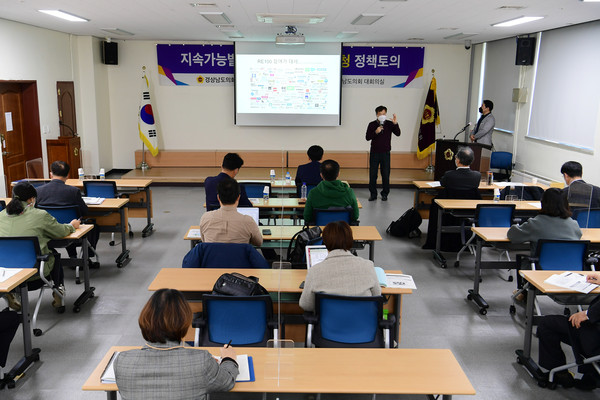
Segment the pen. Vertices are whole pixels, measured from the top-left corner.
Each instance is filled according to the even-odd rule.
[[[230,340],[225,347],[226,348],[228,348],[230,345],[232,341],[233,340]]]

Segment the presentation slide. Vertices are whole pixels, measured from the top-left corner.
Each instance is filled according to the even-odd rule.
[[[273,126],[336,126],[340,124],[341,93],[341,45],[335,46],[332,55],[331,46],[325,46],[325,50],[315,47],[306,55],[307,49],[298,49],[302,54],[288,54],[292,49],[279,50],[285,52],[279,54],[272,52],[272,45],[268,43],[263,52],[251,49],[246,53],[239,53],[236,45],[235,74],[236,125]]]

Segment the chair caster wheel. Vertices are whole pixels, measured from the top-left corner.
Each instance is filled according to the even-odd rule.
[[[8,382],[7,387],[9,389],[14,389],[16,386],[16,382],[14,380],[10,380],[12,381]]]
[[[62,314],[65,312],[66,308],[65,306],[61,306],[57,308],[57,313]]]
[[[115,246],[115,241],[110,241],[109,244],[109,246]]]
[[[479,281],[480,284],[482,282],[482,278],[480,276]]]
[[[471,301],[473,298],[471,294],[469,293],[467,296],[467,300]]]
[[[73,310],[74,313],[79,313],[80,311],[80,307],[74,307]]]
[[[36,329],[38,328],[34,329],[33,328],[33,332],[34,336],[38,337],[42,335],[43,333],[41,329]]]
[[[78,277],[75,281],[75,283],[79,285],[80,283],[81,285],[81,281]]]
[[[132,238],[134,237],[134,233],[130,231],[129,233],[129,237]]]
[[[511,274],[507,279],[508,282],[513,282],[513,277]]]
[[[548,386],[548,382],[547,382],[543,380],[539,380],[538,382],[538,386],[542,388],[546,388]]]
[[[516,311],[516,307],[513,305],[512,304],[509,308],[509,312],[511,315],[515,315]]]
[[[458,268],[460,266],[460,262],[459,261],[455,261],[454,266],[456,268]]]
[[[479,310],[479,313],[482,315],[487,315],[487,309],[483,308]]]
[[[447,266],[446,262],[445,262],[441,264],[441,268],[444,269],[448,268],[447,267]]]

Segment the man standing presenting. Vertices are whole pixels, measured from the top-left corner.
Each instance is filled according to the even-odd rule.
[[[489,145],[492,146],[492,135],[495,125],[495,117],[490,113],[493,109],[494,105],[491,100],[484,100],[480,108],[479,107],[479,112],[482,114],[477,123],[475,128],[471,132],[470,138],[472,142]]]
[[[377,119],[369,123],[366,133],[366,140],[371,142],[369,165],[369,188],[370,194],[369,201],[373,201],[377,199],[377,186],[378,168],[381,167],[382,184],[383,188],[381,192],[381,200],[386,202],[389,192],[390,161],[391,141],[391,137],[392,133],[399,137],[401,133],[395,113],[391,121],[387,119],[387,108],[384,106],[378,106],[375,110]]]

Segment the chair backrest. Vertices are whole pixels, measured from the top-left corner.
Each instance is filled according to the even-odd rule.
[[[491,153],[490,164],[490,168],[512,170],[512,153],[508,152],[500,151],[495,151]]]
[[[35,180],[30,180],[29,183],[35,188],[37,188],[46,184],[51,181],[49,180],[37,179]]]
[[[234,296],[202,295],[203,317],[206,323],[206,330],[201,345],[222,345],[230,341],[233,346],[265,346],[267,341],[274,337],[268,323],[272,318],[273,305],[270,295],[248,296]]]
[[[271,186],[270,182],[244,182],[240,184],[245,188],[246,194],[248,198],[263,198],[264,187],[267,186],[269,187],[269,193],[271,197]]]
[[[352,207],[330,207],[327,209],[321,209],[317,208],[313,209],[313,213],[314,221],[315,225],[320,226],[324,226],[331,222],[340,221],[351,222],[351,217]]]
[[[515,208],[515,204],[478,204],[476,209],[475,218],[475,225],[481,227],[510,227],[513,221]]]
[[[46,206],[36,205],[37,208],[41,209],[46,211],[54,217],[59,223],[64,224],[70,223],[74,219],[78,219],[81,217],[79,208],[77,205],[67,206]]]
[[[383,339],[378,320],[383,319],[383,296],[345,296],[320,293],[315,293],[315,314],[318,319],[315,329],[313,342],[319,347],[383,347]]]
[[[197,245],[187,253],[183,260],[182,268],[198,268],[202,267],[207,268],[270,268],[269,264],[265,258],[250,244],[229,243],[206,243],[202,242]]]
[[[545,190],[540,187],[536,186],[507,186],[501,190],[501,194],[500,199],[503,200],[505,199],[507,195],[516,195],[518,199],[523,200],[529,200],[540,201],[543,194]]]
[[[105,181],[87,180],[83,181],[85,195],[88,197],[113,198],[118,197],[117,186],[115,181]]]
[[[575,209],[573,212],[572,218],[576,220],[581,228],[600,228],[600,208],[594,208],[592,209]]]
[[[26,161],[26,170],[27,178],[29,179],[42,178],[44,177],[43,168],[43,159],[41,158],[35,158],[37,159],[33,159]]]
[[[34,236],[29,237],[0,237],[0,267],[9,268],[38,268],[39,264],[38,256],[41,254],[38,238]]]
[[[543,270],[584,270],[585,260],[588,251],[589,241],[579,240],[556,240],[540,239],[537,244],[535,257],[537,260],[536,267]]]
[[[0,200],[0,211],[4,210],[6,208],[6,204],[4,200]]]

